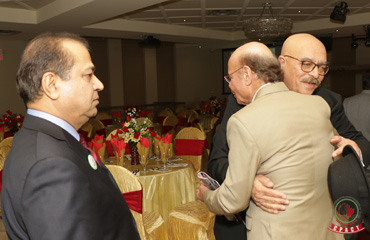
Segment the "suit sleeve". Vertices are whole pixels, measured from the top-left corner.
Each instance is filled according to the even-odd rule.
[[[101,219],[97,219],[97,205],[88,182],[86,175],[81,173],[80,169],[70,161],[62,158],[54,158],[41,160],[32,167],[27,177],[22,196],[22,204],[25,224],[27,228],[30,239],[46,240],[47,239],[77,239],[81,240],[102,239],[104,238],[102,229],[99,227]]]
[[[222,121],[219,128],[214,135],[212,142],[212,147],[209,161],[207,166],[207,170],[211,177],[215,178],[220,184],[224,181],[227,169],[229,165],[228,160],[229,146],[228,148],[226,133],[226,129],[229,118],[235,113],[245,106],[243,106],[238,104],[236,100],[233,95],[229,95],[226,107]]]
[[[324,98],[329,105],[331,109],[331,115],[330,119],[334,127],[338,132],[340,136],[350,139],[356,142],[361,150],[365,166],[365,167],[369,166],[370,162],[370,142],[363,136],[361,132],[357,131],[348,118],[345,113],[344,108],[342,102],[342,98],[340,95],[330,91],[324,88],[318,88],[315,94],[320,96]]]
[[[230,144],[229,161],[229,167],[228,167],[225,180],[221,186],[216,191],[207,190],[204,194],[204,200],[208,208],[215,213],[224,215],[236,213],[246,209],[249,204],[254,178],[261,161],[261,156],[255,143],[253,138],[248,131],[236,117],[232,117],[229,121],[227,128],[228,133],[227,134]]]

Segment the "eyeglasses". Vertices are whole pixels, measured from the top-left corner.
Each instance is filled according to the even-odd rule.
[[[243,68],[243,66],[239,68],[233,72],[226,76],[224,76],[224,79],[229,85],[232,79],[231,75],[235,73],[241,69]]]
[[[284,57],[288,57],[296,60],[301,62],[301,70],[304,72],[308,73],[314,70],[316,66],[318,69],[318,74],[322,76],[326,75],[327,74],[329,70],[329,66],[326,64],[316,64],[311,61],[309,61],[303,60],[303,61],[288,55],[283,55]]]

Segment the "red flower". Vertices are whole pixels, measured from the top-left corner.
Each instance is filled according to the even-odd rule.
[[[124,132],[128,132],[129,131],[128,127],[123,127],[122,131]]]
[[[137,131],[134,136],[135,139],[138,139],[140,136],[140,131]]]
[[[11,118],[11,122],[14,123],[18,122],[17,121],[17,119],[15,118]]]
[[[156,137],[157,133],[154,131],[153,131],[150,133],[151,137]]]
[[[12,112],[9,110],[5,111],[9,114],[7,115],[12,115]]]
[[[10,130],[12,128],[12,124],[8,124],[7,126]]]
[[[131,118],[130,116],[126,116],[126,122],[128,122],[132,119]]]

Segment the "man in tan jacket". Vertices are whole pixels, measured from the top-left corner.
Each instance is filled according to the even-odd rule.
[[[331,156],[334,149],[330,142],[333,135],[333,128],[330,121],[330,109],[327,103],[320,97],[300,94],[289,90],[283,82],[283,75],[278,61],[267,47],[261,43],[253,42],[244,45],[237,49],[230,58],[228,66],[229,74],[225,78],[239,104],[248,105],[229,118],[227,129],[227,137],[229,148],[229,166],[225,180],[219,189],[212,191],[208,190],[205,186],[201,185],[198,192],[198,198],[204,201],[212,212],[225,215],[240,212],[249,206],[246,218],[248,240],[283,239],[313,239],[318,240],[343,239],[343,236],[332,232],[328,230],[332,217],[333,205],[331,201],[327,185],[327,169],[332,160]],[[290,202],[285,211],[277,215],[265,212],[250,201],[253,181],[256,174],[262,174],[269,178],[275,185],[274,189],[283,192],[289,196]],[[321,68],[317,68],[313,71],[326,71]]]

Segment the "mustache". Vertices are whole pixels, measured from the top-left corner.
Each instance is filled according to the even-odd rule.
[[[320,86],[320,80],[316,78],[312,77],[306,77],[304,78],[303,78],[300,80],[301,82],[312,83],[318,86],[319,84]]]

